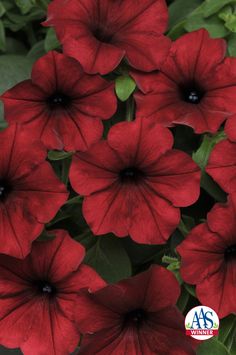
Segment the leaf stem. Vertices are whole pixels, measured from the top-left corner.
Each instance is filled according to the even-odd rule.
[[[63,183],[67,186],[68,182],[69,169],[70,167],[71,161],[71,157],[67,158],[62,161],[62,168],[61,179]]]
[[[185,238],[189,233],[189,231],[185,224],[183,220],[181,219],[179,224],[177,228],[178,228],[178,229]]]
[[[126,103],[126,121],[131,122],[134,118],[134,110],[135,106],[133,96],[130,96]]]

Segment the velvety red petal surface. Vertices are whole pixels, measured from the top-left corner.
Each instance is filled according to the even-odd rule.
[[[150,120],[138,119],[130,123],[122,122],[115,125],[109,130],[107,139],[109,146],[117,152],[120,158],[127,166],[134,164],[141,166],[148,169],[148,167],[156,162],[158,158],[172,148],[173,144],[173,137],[170,131]]]
[[[128,0],[119,3],[107,1],[90,2],[70,0],[65,10],[62,0],[57,0],[50,4],[48,10],[48,18],[44,25],[54,27],[59,38],[63,45],[63,49],[66,54],[75,58],[81,63],[85,71],[93,74],[95,73],[106,74],[116,68],[125,55],[131,65],[139,70],[150,71],[159,68],[166,56],[170,45],[170,40],[161,34],[166,30],[168,17],[166,2],[162,0],[155,1],[151,0],[139,1],[134,1]]]
[[[49,163],[45,162],[46,154],[45,148],[39,142],[32,142],[31,138],[28,133],[20,128],[20,126],[14,124],[0,133],[2,145],[2,155],[0,161],[0,167],[1,185],[7,192],[6,197],[1,197],[0,206],[0,228],[1,252],[21,258],[23,258],[29,253],[32,241],[38,237],[44,227],[43,223],[50,221],[67,199],[68,194],[64,185],[58,179]]]
[[[92,37],[90,33],[87,36],[82,33],[82,38],[75,39],[73,38],[64,42],[63,47],[63,51],[68,55],[78,60],[83,66],[85,72],[92,74],[98,74],[104,75],[110,72],[118,66],[123,58],[125,54],[125,50],[115,46],[108,43],[103,43],[99,41]],[[78,50],[79,48],[83,48],[83,51]]]
[[[171,72],[171,78],[180,83],[186,79],[195,78],[204,79],[217,65],[223,61],[226,51],[226,42],[222,39],[211,39],[208,32],[204,29],[201,29],[182,36],[173,43],[168,57],[160,70],[167,75]],[[190,45],[192,48],[191,53],[189,50]],[[195,46],[192,46],[193,42]]]
[[[79,294],[76,310],[80,316],[78,323],[79,328],[85,336],[82,341],[81,354],[89,353],[106,354],[124,354],[128,351],[129,354],[144,354],[146,355],[159,353],[164,354],[175,354],[172,350],[174,346],[176,354],[194,354],[190,340],[184,335],[180,312],[173,306],[177,301],[180,291],[178,283],[173,274],[158,266],[154,266],[147,271],[139,274],[129,279],[121,281],[115,285],[110,285],[92,294],[85,293]],[[147,319],[145,319],[138,329],[135,325],[124,323],[126,314],[137,309],[144,309],[147,313]],[[171,289],[172,293],[166,293],[166,289]]]
[[[227,136],[230,141],[236,142],[236,115],[232,115],[226,122],[224,129],[225,132]]]
[[[232,262],[228,262],[225,268],[220,269],[218,273],[212,274],[211,277],[204,279],[201,284],[197,285],[196,292],[198,299],[199,297],[200,302],[214,309],[218,313],[219,318],[223,318],[231,314],[235,314],[236,310],[236,289],[235,285],[236,281],[236,272],[235,261],[230,261]]]
[[[96,272],[89,267],[81,264],[85,254],[84,248],[77,242],[70,238],[66,231],[57,230],[50,233],[56,238],[50,241],[33,243],[32,253],[23,260],[18,260],[8,256],[2,256],[0,262],[0,335],[1,343],[10,348],[20,347],[24,354],[31,354],[33,348],[35,354],[67,354],[72,353],[79,341],[80,335],[74,321],[74,309],[79,289],[91,287],[94,291],[106,285]],[[39,292],[37,282],[42,282],[51,285],[57,289],[55,295]]]
[[[160,194],[156,194],[149,186],[144,184],[144,186],[140,185],[138,191],[131,198],[128,205],[132,206],[132,224],[129,233],[134,241],[145,244],[164,244],[179,223],[180,219],[180,213],[179,209],[174,207],[171,203],[164,198],[160,197]]]
[[[84,73],[82,68],[77,61],[57,52],[53,51],[48,53],[37,61],[33,67],[32,72],[32,80],[28,80],[21,83],[6,92],[2,97],[4,105],[6,120],[10,122],[17,122],[26,124],[26,128],[35,139],[40,139],[48,149],[71,150],[78,150],[83,151],[96,142],[101,138],[103,131],[103,126],[101,120],[111,118],[116,110],[116,100],[114,92],[114,85],[97,76],[89,76]]]
[[[231,313],[235,313],[236,291],[235,287],[236,283],[236,266],[232,256],[229,253],[229,249],[236,245],[236,228],[235,217],[236,197],[234,193],[229,199],[227,204],[216,204],[207,216],[207,223],[195,227],[188,236],[177,248],[181,256],[181,275],[183,280],[191,284],[196,284],[196,294],[201,303],[212,308],[216,311],[221,319]]]
[[[234,192],[228,196],[228,202],[224,204],[216,203],[207,216],[207,223],[210,230],[214,233],[219,234],[225,243],[229,245],[233,245],[235,241],[236,227],[236,221],[234,217],[236,208],[236,194]]]
[[[159,160],[155,167],[154,166],[150,166],[147,184],[158,194],[164,198],[172,202],[173,205],[182,207],[191,205],[198,199],[200,192],[200,174],[199,168],[186,153],[176,150],[168,150]]]
[[[228,116],[236,111],[236,107],[233,98],[236,82],[236,62],[234,58],[224,58],[226,50],[226,44],[224,40],[220,39],[211,39],[207,31],[202,29],[182,36],[173,43],[167,58],[161,68],[161,72],[147,75],[133,72],[132,75],[136,81],[141,91],[135,94],[137,106],[137,116],[150,118],[166,126],[172,126],[175,124],[183,124],[192,127],[196,133],[210,132],[215,133]],[[198,103],[191,103],[184,97],[195,91],[200,98]],[[190,53],[189,49],[193,42],[195,44]],[[231,75],[229,72],[232,67]]]
[[[177,251],[181,254],[181,274],[184,280],[188,283],[193,284],[197,284],[202,282],[206,278],[218,271],[223,266],[224,262],[224,255],[225,244],[221,237],[217,234],[210,231],[206,224],[201,224],[192,230],[194,231],[189,234],[188,238],[177,247]]]
[[[188,206],[197,200],[200,190],[200,170],[188,155],[179,151],[171,150],[173,138],[169,130],[150,120],[138,119],[134,121],[118,123],[110,129],[107,140],[99,142],[84,153],[78,153],[73,159],[70,174],[70,180],[73,188],[79,193],[86,196],[83,203],[83,213],[87,222],[95,234],[105,234],[111,232],[122,238],[129,234],[136,242],[150,244],[164,243],[179,223],[180,214],[176,206]],[[136,183],[124,183],[120,174],[127,168],[140,170],[144,177]]]
[[[210,155],[206,169],[206,171],[220,186],[223,190],[229,193],[235,192],[236,190],[236,143],[228,141],[229,140],[224,140],[216,145],[212,151]]]

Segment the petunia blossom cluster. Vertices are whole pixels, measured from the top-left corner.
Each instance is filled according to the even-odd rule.
[[[34,63],[30,78],[7,90],[1,97],[8,127],[0,133],[1,146],[0,167],[0,343],[7,348],[20,348],[25,355],[69,355],[75,351],[82,355],[153,355],[195,355],[198,343],[184,333],[184,316],[180,310],[181,285],[196,285],[196,302],[213,308],[221,319],[236,312],[236,103],[236,58],[226,57],[226,42],[222,39],[213,39],[205,29],[185,34],[173,42],[165,33],[168,26],[168,9],[164,0],[52,0],[49,5],[44,26],[54,28],[62,48],[47,53]],[[98,240],[117,237],[118,243],[129,243],[142,250],[152,248],[154,254],[146,262],[133,264],[130,277],[112,283],[107,281],[99,267],[87,265],[88,246],[82,237],[88,233]],[[201,197],[201,188],[206,175],[221,192],[228,194],[226,202],[216,202],[205,218],[185,233],[186,239],[177,240],[177,230],[181,230],[184,212],[194,206]],[[200,133],[212,137],[224,131],[223,140],[217,143],[211,151],[204,167],[177,143],[176,132],[181,126],[187,128],[201,141]],[[135,81],[136,89],[124,105],[116,94],[116,79],[121,73]],[[163,255],[170,247],[181,269],[178,278],[154,252],[160,247]],[[77,217],[82,219],[79,236],[73,233],[69,216],[62,214],[71,204]],[[53,153],[56,161],[65,156],[69,165],[56,165],[49,161]]]

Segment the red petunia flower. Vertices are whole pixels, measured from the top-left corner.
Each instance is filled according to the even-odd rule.
[[[236,142],[236,115],[232,115],[226,122],[224,130],[227,135],[228,139],[231,141]]]
[[[35,138],[41,139],[45,146],[49,149],[79,150],[84,151],[92,144],[101,138],[103,131],[103,127],[101,119],[108,119],[116,112],[116,99],[113,84],[109,83],[98,76],[90,76],[84,73],[79,63],[75,60],[64,55],[54,51],[47,54],[38,60],[34,66],[32,72],[32,79],[21,82],[5,93],[1,98],[4,103],[6,120],[9,122],[17,122],[27,124],[27,129],[31,132],[31,136]]]
[[[220,142],[215,146],[210,155],[206,169],[206,171],[220,186],[226,193],[236,192],[236,142],[232,142],[228,140],[225,140]]]
[[[191,284],[196,284],[196,294],[201,303],[214,309],[218,314],[221,319],[231,313],[236,313],[236,219],[236,195],[235,193],[230,196],[227,204],[216,204],[207,217],[207,222],[199,225],[192,230],[188,236],[177,248],[181,256],[181,273],[183,280]]]
[[[81,264],[85,254],[84,248],[78,243],[71,239],[65,231],[52,231],[53,235],[57,235],[55,239],[47,242],[34,242],[32,252],[23,260],[18,260],[12,257],[1,255],[0,260],[0,343],[9,348],[20,347],[25,355],[39,355],[43,354],[58,355],[71,354],[78,344],[80,336],[74,321],[74,308],[78,292],[82,288],[91,288],[95,291],[101,287],[106,286],[104,282],[95,271],[88,266]]]
[[[95,1],[91,0],[87,1],[81,0],[55,0],[49,4],[48,11],[48,19],[44,24],[55,28],[58,37],[63,45],[63,49],[66,54],[77,59],[82,65],[85,71],[89,73],[93,73],[107,74],[117,67],[123,58],[126,58],[132,67],[145,71],[151,71],[159,68],[166,56],[170,46],[170,40],[162,34],[167,28],[168,13],[166,4],[164,0],[128,0],[122,1],[100,0]]]
[[[111,232],[120,237],[129,235],[138,243],[154,244],[165,243],[180,221],[180,212],[178,207],[182,207],[190,205],[196,201],[199,195],[200,177],[200,172],[198,167],[187,154],[177,150],[172,150],[173,140],[171,132],[166,128],[152,121],[139,119],[132,122],[122,122],[115,125],[110,129],[107,141],[101,141],[92,146],[87,152],[76,154],[73,159],[70,174],[70,181],[75,191],[86,196],[83,203],[83,214],[94,234],[105,234]]]
[[[45,223],[50,221],[54,217],[58,210],[66,201],[68,194],[64,185],[58,179],[49,163],[45,161],[46,155],[46,151],[40,142],[29,142],[29,133],[21,132],[18,125],[12,125],[4,131],[0,132],[1,149],[0,164],[0,253],[8,254],[19,258],[23,258],[30,252],[31,242],[37,238],[42,231]]]
[[[222,123],[227,117],[236,112],[235,94],[236,86],[236,58],[225,58],[226,46],[226,42],[222,39],[210,39],[207,30],[202,29],[195,32],[189,33],[176,40],[172,45],[168,56],[159,73],[146,75],[136,73],[132,74],[142,92],[135,95],[137,106],[137,117],[150,117],[167,126],[172,126],[175,124],[183,124],[192,127],[196,133],[211,132],[216,132]]]
[[[78,326],[80,330],[84,335],[81,348],[79,354],[119,355],[123,354],[136,355],[151,355],[155,354],[170,355],[190,355],[195,353],[192,347],[192,342],[189,338],[185,336],[183,315],[178,311],[175,305],[180,293],[180,288],[175,278],[171,272],[159,266],[154,266],[147,271],[139,274],[130,279],[124,280],[114,285],[109,285],[102,289],[90,294],[84,292],[79,294],[75,311],[78,316]]]

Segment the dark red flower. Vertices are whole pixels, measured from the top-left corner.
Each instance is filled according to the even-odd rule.
[[[31,143],[29,132],[21,132],[18,125],[12,125],[4,131],[0,132],[1,151],[0,164],[0,253],[8,254],[20,258],[24,258],[30,251],[32,241],[37,238],[42,231],[45,223],[50,221],[67,199],[68,194],[64,185],[58,179],[49,163],[45,161],[46,155],[46,151],[40,142]]]
[[[117,124],[110,129],[107,141],[101,141],[92,146],[87,152],[76,154],[73,159],[70,174],[70,181],[75,191],[86,196],[83,203],[83,214],[94,234],[105,234],[111,232],[120,237],[129,235],[138,243],[154,244],[165,243],[180,221],[180,212],[178,207],[188,206],[195,202],[199,196],[200,172],[198,167],[187,154],[177,150],[172,150],[173,140],[171,132],[166,128],[152,121],[139,119],[132,122],[122,122]]]
[[[97,73],[106,74],[116,68],[123,58],[126,58],[132,67],[145,71],[151,71],[159,68],[166,56],[170,45],[170,40],[162,34],[166,29],[168,16],[167,7],[164,0],[127,0],[123,1],[99,0],[96,1],[92,0],[69,0],[65,2],[64,0],[55,0],[49,4],[48,11],[48,19],[44,24],[55,28],[58,37],[62,44],[65,53],[77,59],[82,65],[85,71],[89,73]]]
[[[150,117],[167,126],[172,126],[175,124],[184,124],[192,127],[196,133],[208,132],[216,132],[224,120],[233,113],[236,113],[236,103],[235,99],[236,83],[236,58],[225,58],[226,46],[226,42],[222,39],[210,39],[207,30],[202,29],[195,32],[189,33],[176,40],[172,45],[168,57],[161,68],[161,72],[147,75],[134,73],[133,75],[142,93],[136,93],[137,113],[137,117]]]
[[[232,142],[228,140],[225,140],[220,142],[215,146],[210,155],[206,169],[206,172],[219,184],[222,189],[228,193],[236,192],[236,142]]]
[[[18,260],[12,257],[1,255],[0,260],[0,343],[9,348],[20,347],[24,355],[39,355],[43,354],[58,355],[70,354],[77,347],[80,337],[79,333],[74,322],[74,308],[78,292],[82,288],[90,288],[94,291],[101,287],[105,286],[105,282],[100,278],[94,270],[85,265],[81,264],[85,254],[84,248],[78,243],[71,239],[65,231],[53,231],[52,234],[57,236],[54,240],[43,242],[34,242],[32,252],[23,260]]]
[[[4,103],[5,111],[5,117],[8,122],[16,122],[27,124],[27,128],[33,137],[41,139],[45,146],[49,149],[79,150],[84,151],[92,144],[101,138],[103,131],[103,126],[101,120],[110,118],[116,112],[116,98],[114,92],[113,84],[109,83],[98,76],[90,76],[84,73],[79,63],[75,60],[64,55],[54,51],[49,53],[38,60],[34,66],[32,72],[32,79],[24,81],[20,83],[8,91],[1,97]]]
[[[81,348],[79,354],[119,355],[123,354],[136,355],[152,355],[156,354],[167,355],[188,355],[195,354],[191,344],[191,340],[185,336],[183,315],[178,311],[175,305],[180,293],[180,288],[175,278],[172,273],[164,268],[158,266],[154,266],[147,271],[113,285],[109,285],[93,293],[84,292],[79,295],[76,307],[76,312],[78,320],[78,326],[80,330],[84,335]]]
[[[236,115],[232,115],[226,122],[225,127],[225,133],[226,133],[229,140],[235,142],[236,142]]]
[[[207,217],[207,222],[199,225],[193,229],[186,239],[176,248],[181,256],[181,275],[185,282],[192,284],[196,284],[196,294],[201,303],[214,309],[218,314],[221,319],[231,313],[236,313],[236,195],[235,193],[230,196],[227,204],[216,204]]]

